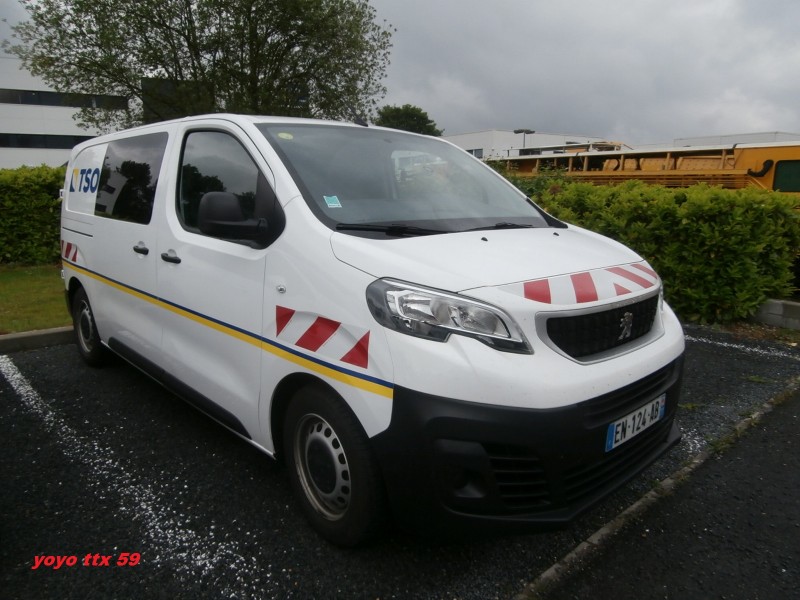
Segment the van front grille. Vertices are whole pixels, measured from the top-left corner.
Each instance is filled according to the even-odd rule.
[[[574,316],[550,317],[547,321],[547,333],[551,341],[566,354],[574,358],[590,356],[631,342],[649,333],[653,326],[658,306],[659,296],[655,295],[639,302],[607,310]]]

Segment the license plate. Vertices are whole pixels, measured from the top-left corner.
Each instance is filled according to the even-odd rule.
[[[609,425],[607,431],[605,451],[610,451],[631,439],[659,421],[665,415],[666,394],[662,394],[657,398]]]

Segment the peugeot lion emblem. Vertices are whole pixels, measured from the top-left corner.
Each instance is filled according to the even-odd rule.
[[[625,312],[623,316],[620,320],[620,328],[623,330],[617,340],[620,341],[630,338],[632,333],[633,317],[633,313],[629,312]]]

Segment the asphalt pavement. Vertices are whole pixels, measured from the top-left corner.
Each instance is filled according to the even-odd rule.
[[[639,514],[628,519],[596,549],[580,555],[552,579],[543,578],[518,597],[542,600],[601,598],[630,599],[739,599],[788,600],[800,598],[800,393],[796,392],[779,402],[760,419],[693,471],[688,479],[677,482],[671,492]]]
[[[707,328],[691,327],[687,329],[686,375],[678,421],[684,435],[681,443],[647,471],[563,531],[457,543],[423,541],[396,531],[369,548],[346,551],[325,544],[308,528],[290,495],[284,470],[123,363],[97,370],[84,367],[72,346],[5,348],[0,353],[0,588],[1,598],[531,598],[797,598],[800,527],[797,419],[799,400],[793,392],[800,380],[800,350],[782,344],[742,340]],[[762,421],[752,417],[768,410]],[[732,438],[729,449],[717,453]]]

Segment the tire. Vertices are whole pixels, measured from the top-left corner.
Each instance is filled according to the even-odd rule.
[[[386,508],[385,493],[377,464],[369,447],[367,438],[355,416],[337,395],[320,387],[312,386],[299,390],[292,399],[284,419],[284,450],[292,488],[313,528],[328,541],[338,546],[351,547],[370,541],[382,532],[386,521]]]
[[[72,302],[72,315],[76,344],[80,355],[87,364],[94,367],[102,366],[107,361],[107,350],[102,344],[97,328],[90,303],[84,289],[80,287],[76,292]]]

